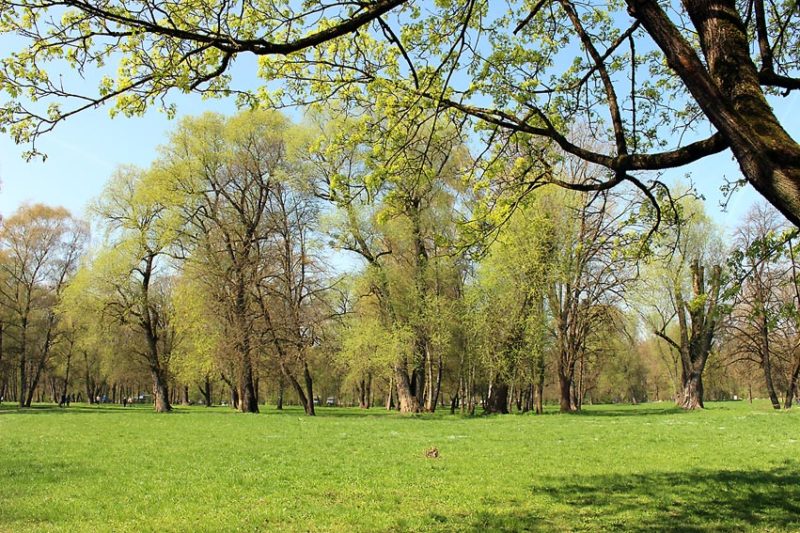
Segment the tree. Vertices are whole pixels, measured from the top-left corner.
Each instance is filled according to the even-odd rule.
[[[58,317],[56,310],[64,289],[73,275],[88,237],[88,228],[86,224],[76,219],[64,208],[54,208],[38,204],[22,207],[12,216],[4,220],[0,232],[0,248],[5,257],[0,263],[2,271],[0,290],[3,304],[7,306],[13,318],[11,324],[17,332],[19,381],[18,401],[21,407],[30,407],[35,390],[51,354],[52,348],[56,340]]]
[[[76,299],[87,298],[94,300],[93,307],[99,311],[99,317],[109,325],[118,327],[121,339],[125,338],[126,333],[133,334],[129,352],[145,363],[152,380],[155,412],[168,412],[172,409],[169,396],[169,362],[175,342],[171,299],[172,284],[166,263],[169,249],[175,238],[175,223],[158,191],[154,176],[135,168],[123,168],[117,172],[94,207],[98,220],[106,229],[106,244],[81,274],[80,283],[76,283],[72,289]]]
[[[715,228],[705,215],[698,201],[684,195],[675,205],[677,218],[655,245],[656,254],[645,279],[648,288],[645,305],[652,311],[645,317],[653,333],[668,344],[679,357],[681,368],[681,392],[677,402],[685,409],[698,409],[703,407],[703,386],[702,377],[725,313],[722,269],[720,244]]]
[[[105,2],[70,0],[64,3],[6,0],[0,3],[0,32],[18,35],[21,48],[3,61],[0,89],[10,96],[0,119],[18,142],[31,142],[77,112],[111,102],[114,111],[134,116],[159,103],[171,114],[175,108],[163,97],[172,90],[199,92],[207,96],[237,96],[242,104],[322,101],[331,94],[341,94],[358,109],[375,106],[387,112],[375,114],[414,134],[422,118],[419,108],[452,109],[477,121],[491,144],[500,129],[522,138],[541,136],[565,152],[608,169],[608,178],[590,186],[604,189],[626,181],[649,193],[655,184],[643,184],[636,172],[677,167],[730,148],[746,180],[793,223],[800,224],[800,148],[778,119],[767,98],[800,89],[797,66],[798,34],[794,2],[686,0],[666,10],[655,0],[631,0],[612,6],[591,2],[515,0],[504,14],[486,0],[426,3],[412,0],[375,0],[363,3],[333,2],[230,3],[220,0]],[[230,70],[238,55],[258,55],[264,87],[249,90],[234,82]],[[61,80],[51,65],[102,77],[96,92]],[[592,145],[572,138],[574,123],[592,125]],[[669,141],[688,129],[699,135],[710,129],[712,135],[686,143]],[[107,76],[106,64],[118,64],[117,74]],[[267,85],[271,80],[285,80],[281,88]],[[561,183],[583,189],[587,184]]]
[[[234,405],[244,412],[258,412],[258,365],[267,353],[273,353],[281,371],[294,387],[309,414],[313,414],[312,379],[306,355],[314,341],[311,309],[321,295],[319,266],[310,237],[316,216],[316,204],[301,188],[303,170],[299,163],[298,151],[304,144],[304,132],[277,112],[251,111],[229,118],[209,113],[182,121],[155,165],[168,190],[176,192],[170,208],[182,221],[180,240],[186,270],[196,283],[201,283],[219,308],[227,345],[223,353],[228,359],[227,379],[236,392]],[[303,387],[297,378],[297,371],[302,373]]]
[[[737,292],[727,327],[731,332],[731,340],[737,345],[733,352],[734,357],[749,359],[761,368],[767,393],[774,408],[779,410],[780,404],[774,383],[778,340],[781,312],[784,307],[780,290],[782,283],[781,267],[776,261],[779,249],[770,243],[781,230],[777,213],[762,204],[751,209],[742,225],[736,230],[736,243],[737,251],[734,255],[737,270],[744,272],[741,287]]]
[[[552,338],[548,331],[547,294],[558,252],[555,241],[556,228],[550,212],[542,207],[549,199],[541,194],[529,197],[500,230],[487,256],[480,262],[476,282],[471,288],[470,300],[478,304],[473,311],[483,315],[477,325],[481,358],[488,375],[488,385],[486,411],[508,413],[509,394],[515,386],[526,395],[526,402],[540,415],[543,411],[543,401],[546,357],[551,350]]]
[[[372,125],[373,118],[363,113],[360,117],[324,121],[310,162],[316,194],[332,203],[338,214],[329,231],[334,246],[358,255],[367,265],[365,274],[371,281],[370,289],[380,305],[384,329],[391,332],[410,329],[416,334],[415,349],[412,358],[403,350],[397,352],[393,378],[401,412],[434,411],[440,395],[445,353],[450,345],[438,341],[452,333],[438,318],[456,297],[461,283],[459,253],[456,249],[455,209],[460,178],[468,161],[461,139],[451,127],[433,128],[437,119],[432,116],[412,134],[390,130],[385,125]]]

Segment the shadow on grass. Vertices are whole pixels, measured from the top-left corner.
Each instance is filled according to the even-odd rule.
[[[636,417],[647,416],[670,415],[682,414],[688,412],[676,406],[654,408],[649,406],[646,408],[617,408],[619,409],[601,407],[596,409],[593,408],[585,409],[575,413],[570,413],[570,415],[584,417]]]
[[[732,471],[708,471],[644,474],[626,476],[618,475],[546,479],[538,481],[532,489],[535,506],[499,510],[483,509],[468,519],[460,516],[447,524],[459,530],[475,531],[623,530],[628,531],[740,531],[744,530],[793,531],[800,529],[800,472],[797,463],[788,463],[782,467],[766,470]],[[434,521],[441,522],[440,516],[430,516]]]
[[[0,416],[5,415],[33,415],[40,414],[71,415],[107,413],[154,413],[152,406],[146,405],[138,405],[134,407],[124,407],[115,404],[95,405],[73,403],[70,407],[59,407],[56,405],[44,404],[31,405],[31,407],[21,408],[16,405],[6,404],[0,405]],[[185,414],[191,411],[178,408],[168,414]]]

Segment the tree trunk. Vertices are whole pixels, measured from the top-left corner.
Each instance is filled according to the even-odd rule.
[[[703,394],[702,373],[698,372],[691,372],[684,385],[682,398],[681,407],[688,410],[702,409],[704,408],[703,399]]]
[[[230,388],[231,403],[231,407],[238,410],[240,401],[239,392],[237,387],[231,385]]]
[[[283,376],[280,374],[278,381],[278,395],[276,407],[277,410],[283,410],[284,394],[285,385]]]
[[[296,393],[300,402],[304,409],[307,414],[311,414],[308,411],[308,404],[310,400],[313,406],[313,398],[307,398],[305,392],[303,388],[299,382],[288,370],[282,362],[281,365],[281,369],[284,374],[289,381]]]
[[[170,412],[172,408],[169,401],[169,397],[168,382],[164,375],[164,372],[158,368],[151,368],[151,375],[153,382],[154,404],[155,412],[162,413]]]
[[[509,410],[508,409],[509,387],[507,383],[503,382],[495,382],[487,399],[484,411],[488,414],[508,414]]]
[[[393,394],[394,386],[394,377],[390,376],[386,402],[386,410],[389,411],[393,410],[394,404]]]
[[[26,373],[27,359],[27,317],[23,317],[21,322],[20,339],[20,366],[19,371],[20,381],[20,385],[18,398],[20,407],[26,407],[27,379]]]
[[[249,340],[247,338],[242,361],[242,366],[239,377],[240,391],[240,397],[239,408],[240,412],[255,413],[259,412],[257,396],[255,392],[254,380],[252,364],[250,358]]]
[[[202,395],[204,399],[204,404],[207,408],[212,406],[212,387],[209,375],[206,375],[204,379],[203,386],[197,386]]]
[[[438,362],[436,378],[433,388],[433,395],[430,412],[435,412],[436,405],[439,400],[441,391],[441,387],[443,375],[443,360],[441,352],[438,357]]]
[[[571,376],[559,373],[560,410],[562,412],[573,412],[576,410],[573,403],[572,388],[572,381]]]
[[[403,413],[412,413],[419,412],[419,405],[416,398],[412,392],[409,376],[399,363],[395,368],[395,377],[399,409]]]
[[[307,392],[305,404],[305,411],[308,416],[315,416],[315,408],[313,400],[313,382],[312,378],[307,362],[304,361],[303,365],[304,369],[303,373]]]
[[[800,377],[800,356],[796,356],[795,364],[792,372],[787,390],[784,404],[784,408],[787,409],[791,408],[798,389],[798,380]]]

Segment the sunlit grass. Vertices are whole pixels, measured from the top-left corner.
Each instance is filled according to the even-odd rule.
[[[0,406],[0,530],[121,531],[246,531],[565,530],[792,530],[800,528],[800,414],[770,411],[767,405],[739,403],[710,404],[704,412],[682,413],[665,404],[590,407],[581,415],[509,416],[464,418],[443,414],[407,417],[379,410],[321,409],[315,419],[293,410],[246,415],[224,408],[179,408],[170,415],[158,415],[141,406],[131,409],[74,405],[68,409],[43,407],[21,412],[9,405]],[[439,458],[425,457],[431,446],[439,449]]]

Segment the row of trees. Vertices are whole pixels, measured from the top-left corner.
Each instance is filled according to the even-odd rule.
[[[87,249],[88,226],[61,209],[27,205],[3,222],[0,350],[0,394],[28,407],[34,399],[72,395],[127,397],[147,389],[158,411],[169,411],[173,402],[200,398],[208,405],[222,396],[241,411],[254,412],[270,397],[281,407],[286,393],[312,416],[319,393],[345,397],[365,408],[380,403],[406,412],[433,411],[443,405],[471,413],[480,405],[488,412],[542,411],[545,400],[557,400],[562,411],[578,411],[585,401],[641,401],[671,397],[687,409],[702,407],[706,389],[716,397],[763,389],[779,408],[776,389],[785,391],[784,404],[791,407],[800,369],[794,236],[767,208],[758,208],[738,230],[735,249],[728,249],[690,190],[675,198],[662,188],[644,202],[630,191],[598,189],[599,171],[561,152],[544,153],[535,142],[505,148],[492,158],[473,158],[460,134],[433,111],[412,136],[366,114],[334,119],[321,114],[299,127],[275,112],[255,111],[228,118],[211,114],[183,120],[149,169],[121,168],[91,209],[99,233],[94,247]],[[577,192],[540,186],[563,179],[584,186]],[[544,179],[531,179],[533,165]]]

